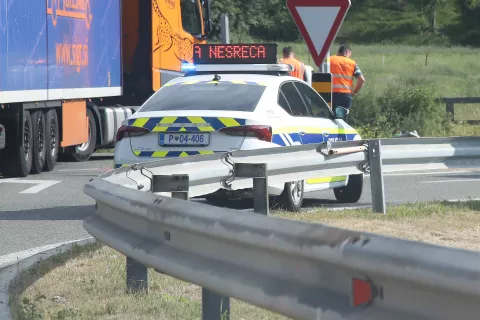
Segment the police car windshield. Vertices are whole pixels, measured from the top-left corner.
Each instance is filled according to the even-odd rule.
[[[266,88],[265,86],[254,83],[249,84],[245,83],[234,83],[230,81],[224,81],[220,80],[220,82],[206,81],[191,83],[178,83],[166,86],[157,91],[152,97],[138,112],[168,111],[177,110],[201,110],[238,111],[253,112]]]

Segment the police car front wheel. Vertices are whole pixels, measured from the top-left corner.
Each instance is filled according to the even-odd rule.
[[[283,191],[279,198],[281,204],[284,209],[290,211],[299,211],[302,207],[304,196],[304,180],[300,181],[294,181],[285,183],[285,186]]]
[[[334,195],[338,202],[343,203],[354,203],[358,202],[361,197],[363,189],[363,174],[358,174],[356,175],[350,175],[348,183],[346,186],[334,189]]]

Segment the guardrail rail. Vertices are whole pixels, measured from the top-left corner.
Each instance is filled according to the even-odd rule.
[[[276,148],[162,160],[121,168],[102,175],[85,185],[84,192],[96,200],[96,213],[84,221],[84,227],[93,237],[127,256],[127,286],[132,291],[148,290],[147,268],[202,286],[203,319],[220,319],[222,314],[230,315],[229,296],[296,319],[475,319],[480,311],[480,253],[381,236],[270,216],[267,189],[269,181],[284,182],[312,177],[370,173],[373,211],[386,214],[384,192],[383,173],[427,169],[478,167],[480,160],[480,139],[476,137],[463,138],[445,138],[381,139]],[[188,200],[217,190],[220,186],[231,188],[253,188],[254,213],[215,207]]]

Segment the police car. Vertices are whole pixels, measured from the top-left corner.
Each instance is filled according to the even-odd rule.
[[[284,146],[290,146],[331,141],[360,140],[358,132],[342,120],[335,117],[326,101],[305,81],[289,76],[291,65],[273,64],[210,64],[191,65],[184,69],[185,76],[171,80],[157,91],[141,106],[137,112],[125,120],[117,135],[114,159],[116,167],[171,157],[182,157]],[[302,206],[304,193],[333,188],[337,201],[350,203],[358,201],[362,192],[363,174],[349,176],[322,178],[313,178],[303,181],[294,181],[279,185],[269,185],[269,194],[276,196],[285,209],[297,212]],[[243,190],[236,193],[221,189],[217,193],[206,196],[210,200],[215,200],[246,195]]]

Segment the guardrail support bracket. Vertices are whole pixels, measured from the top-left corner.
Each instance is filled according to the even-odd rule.
[[[382,165],[381,142],[379,139],[373,139],[368,141],[368,148],[370,167],[370,177],[372,200],[372,206],[373,212],[386,214],[385,194],[384,189],[384,185]]]
[[[172,192],[172,198],[180,199],[184,200],[188,200],[189,180],[189,176],[184,174],[179,174],[175,175],[153,175],[152,184],[152,193],[163,192]]]
[[[262,163],[258,164],[248,163],[235,163],[235,177],[248,178],[253,178],[253,191],[254,213],[269,215],[269,208],[268,185],[268,175],[267,164]]]

